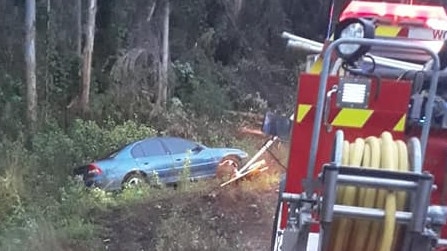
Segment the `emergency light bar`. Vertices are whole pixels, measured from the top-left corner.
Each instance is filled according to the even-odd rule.
[[[405,24],[417,24],[435,29],[440,29],[444,30],[447,29],[447,14],[442,6],[418,5],[412,5],[395,3],[360,1],[352,1],[344,10],[340,16],[339,22],[349,18],[375,18],[383,22]]]

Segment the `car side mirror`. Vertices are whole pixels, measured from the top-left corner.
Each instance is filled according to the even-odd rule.
[[[283,140],[288,140],[290,137],[290,133],[292,126],[292,120],[288,117],[277,114],[271,112],[267,112],[265,115],[262,127],[262,132],[267,135],[276,136]]]

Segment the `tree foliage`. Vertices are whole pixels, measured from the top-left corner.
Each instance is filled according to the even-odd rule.
[[[323,1],[299,1],[285,0],[279,1],[253,0],[170,0],[169,30],[168,101],[176,97],[182,104],[182,108],[190,114],[218,118],[225,109],[254,110],[253,99],[264,100],[269,107],[288,107],[291,94],[293,90],[299,58],[290,56],[285,50],[284,42],[280,37],[280,33],[285,30],[317,39],[323,35],[325,22],[320,18],[324,13]],[[98,0],[90,85],[90,118],[100,121],[110,117],[121,121],[138,117],[147,121],[159,95],[157,86],[162,58],[160,54],[163,40],[163,0]],[[78,115],[66,107],[80,92],[82,63],[79,45],[86,46],[86,22],[88,15],[88,1],[84,0],[70,2],[51,0],[36,0],[36,72],[38,116],[37,126],[50,117],[54,119],[67,128]],[[0,11],[5,14],[0,17],[0,112],[1,132],[16,136],[20,130],[26,108],[25,63],[23,58],[25,1],[0,0]],[[83,33],[79,33],[78,18],[82,17]],[[260,105],[256,109],[264,109],[266,105]],[[82,13],[77,12],[80,5]]]
[[[66,238],[74,241],[103,232],[93,228],[90,220],[92,209],[101,199],[100,194],[86,194],[82,188],[71,183],[67,177],[74,167],[105,155],[116,148],[136,139],[165,134],[181,136],[200,141],[207,145],[234,146],[234,139],[228,136],[233,129],[227,110],[262,112],[267,108],[280,109],[290,112],[294,110],[296,77],[301,59],[287,51],[280,35],[283,30],[313,39],[323,40],[326,27],[327,0],[170,0],[168,57],[163,57],[163,25],[166,15],[163,7],[167,0],[97,0],[93,48],[91,60],[91,77],[89,83],[89,120],[80,120],[79,115],[69,108],[82,86],[82,53],[87,46],[86,28],[89,0],[0,0],[0,105],[0,226],[0,250],[64,250],[62,241]],[[35,24],[35,79],[37,112],[31,115],[36,130],[28,146],[24,144],[27,107],[27,65],[24,55],[26,2],[36,2],[36,20],[27,24]],[[168,71],[167,78],[166,106],[161,113],[151,113],[156,109],[161,66],[164,62],[163,68]],[[172,247],[168,240],[178,236],[175,231],[172,236],[159,233],[160,247]],[[84,250],[100,250],[91,246]],[[216,246],[223,241],[216,237]],[[185,243],[191,244],[190,239],[184,239]],[[103,247],[103,238],[99,245]]]

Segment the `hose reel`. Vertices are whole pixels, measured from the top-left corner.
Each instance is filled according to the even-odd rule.
[[[344,141],[343,131],[337,131],[333,147],[332,158],[333,162],[323,168],[323,191],[322,204],[320,210],[322,231],[321,242],[321,250],[341,251],[360,250],[386,251],[397,250],[413,250],[418,251],[429,250],[438,234],[426,228],[428,217],[431,191],[433,186],[433,176],[421,172],[421,148],[418,138],[411,138],[406,145],[402,140],[394,140],[389,132],[384,132],[378,137],[358,138],[353,142]]]

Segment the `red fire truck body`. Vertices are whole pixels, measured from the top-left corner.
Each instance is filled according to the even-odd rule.
[[[390,231],[395,238],[390,241],[385,237],[377,238],[376,250],[386,250],[386,242],[392,242],[392,249],[417,251],[434,250],[446,250],[447,227],[445,223],[447,216],[447,102],[447,75],[442,71],[447,65],[447,56],[444,36],[447,31],[447,15],[443,7],[361,1],[352,1],[342,12],[335,28],[329,27],[333,34],[306,72],[300,74],[298,80],[296,109],[293,118],[291,131],[288,169],[281,186],[272,239],[272,250],[337,250],[350,251],[358,235],[355,225],[367,226],[366,221],[384,222],[380,229],[371,235]],[[381,147],[380,170],[373,170],[368,166],[375,153],[368,150],[374,146],[368,142],[374,136]],[[316,42],[288,35],[290,47],[310,48],[314,51],[319,50]],[[362,205],[367,189],[373,188],[389,191],[380,199],[377,191],[374,205],[370,207]],[[399,206],[399,191],[407,191],[405,203]],[[350,201],[347,190],[348,186],[356,187],[355,195]],[[402,149],[394,146],[405,142],[405,159],[401,158]],[[388,157],[389,151],[383,149],[391,137],[390,149],[395,151]],[[347,151],[351,154],[347,163],[342,163]],[[386,163],[395,163],[395,169],[387,169]],[[338,246],[336,238],[345,238],[344,243]],[[353,164],[358,156],[363,156],[360,162]],[[398,169],[408,163],[409,168],[405,170]],[[366,240],[361,248],[367,249]],[[342,235],[337,232],[348,232]]]

